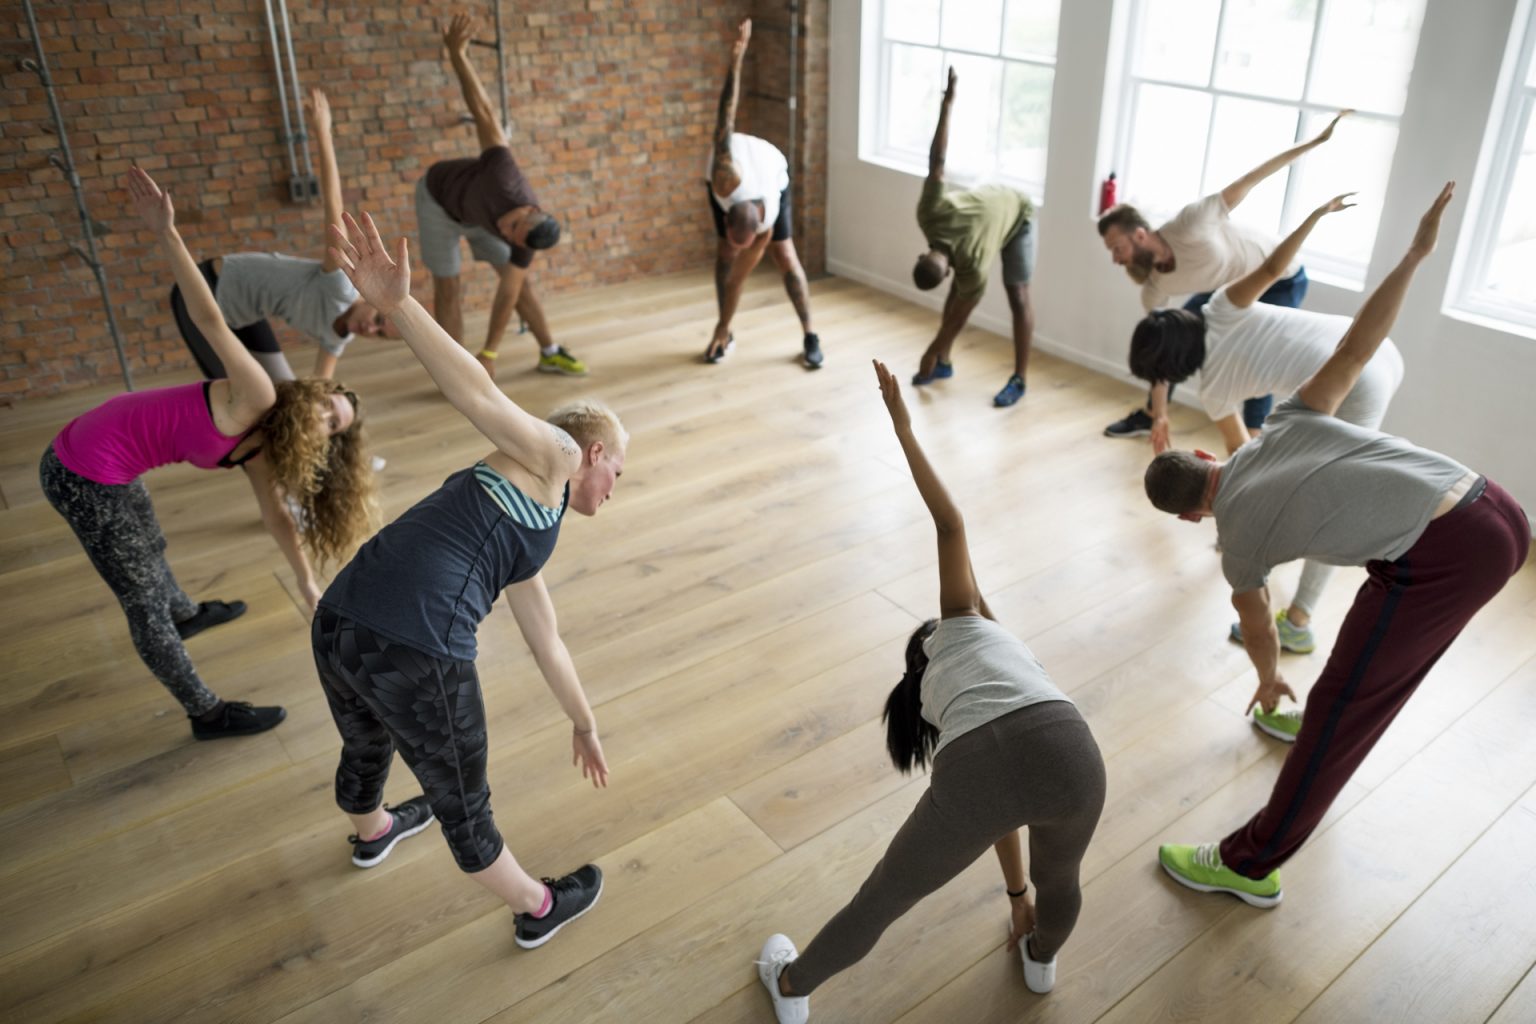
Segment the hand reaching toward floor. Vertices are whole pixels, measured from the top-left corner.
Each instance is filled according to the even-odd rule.
[[[1168,450],[1171,446],[1170,423],[1167,417],[1156,417],[1153,421],[1150,434],[1150,440],[1155,454],[1160,454]]]
[[[146,226],[158,233],[163,233],[174,227],[174,209],[169,191],[162,191],[150,176],[141,168],[132,166],[125,179],[135,212]]]
[[[595,729],[585,733],[574,731],[572,737],[573,765],[580,765],[583,777],[591,780],[595,788],[606,787],[609,773],[604,754]]]
[[[1266,712],[1273,712],[1278,705],[1279,699],[1282,695],[1290,697],[1293,701],[1297,700],[1295,693],[1277,673],[1273,680],[1268,683],[1261,682],[1244,711],[1245,715],[1252,711],[1255,705],[1262,706]]]
[[[1009,897],[1011,916],[1010,932],[1006,948],[1011,953],[1016,952],[1026,936],[1033,932],[1035,925],[1035,909],[1028,893],[1017,898]]]
[[[331,242],[330,252],[364,299],[386,316],[392,313],[409,297],[410,277],[407,240],[403,236],[399,239],[396,258],[392,258],[387,251],[371,216],[364,211],[364,222],[361,226],[349,213],[342,213],[346,232],[333,224],[329,226]]]
[[[910,429],[910,417],[905,405],[898,380],[880,360],[872,360],[883,398],[896,431]]]

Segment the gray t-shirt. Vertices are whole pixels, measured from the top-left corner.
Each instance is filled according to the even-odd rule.
[[[1304,558],[1334,565],[1362,565],[1371,560],[1396,560],[1419,539],[1442,497],[1470,471],[1459,462],[1394,436],[1348,423],[1311,409],[1295,394],[1275,408],[1259,437],[1243,446],[1226,462],[1213,504],[1224,575],[1236,594],[1261,588],[1273,566]]]
[[[1052,682],[1041,664],[1023,642],[993,621],[980,616],[968,615],[941,620],[923,647],[930,659],[920,685],[922,716],[941,731],[935,755],[956,737],[1020,708],[1049,701],[1070,701]]]
[[[240,253],[223,256],[215,297],[228,325],[236,330],[274,315],[317,341],[326,352],[339,357],[353,336],[336,334],[333,323],[354,304],[359,294],[340,269],[325,274],[319,260],[267,253]]]

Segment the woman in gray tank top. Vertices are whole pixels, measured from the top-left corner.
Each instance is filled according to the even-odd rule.
[[[1086,723],[1023,643],[996,623],[975,581],[962,517],[915,438],[897,381],[883,364],[874,364],[895,431],[938,533],[940,618],[920,624],[906,644],[906,671],[885,704],[887,746],[895,766],[904,773],[932,764],[931,785],[855,897],[822,928],[802,955],[781,933],[768,938],[756,963],[780,1024],[801,1024],[809,1019],[808,997],[824,980],[862,960],[892,923],[993,847],[1002,869],[1010,911],[1007,951],[1020,950],[1026,985],[1037,994],[1051,991],[1057,953],[1072,931],[1081,907],[1079,867],[1104,805],[1105,777],[1102,759]],[[1020,831],[1029,827],[1029,876],[1037,890],[1033,902],[1028,894]]]

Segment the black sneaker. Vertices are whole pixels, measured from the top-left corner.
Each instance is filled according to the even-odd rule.
[[[198,740],[207,740],[256,734],[272,729],[286,719],[286,710],[280,706],[256,707],[247,702],[223,702],[219,709],[220,714],[210,721],[190,716],[194,738]]]
[[[813,333],[809,333],[804,336],[802,361],[807,370],[815,370],[821,368],[824,358],[819,346],[819,337]]]
[[[185,640],[209,628],[234,620],[246,612],[248,606],[242,601],[225,602],[216,600],[201,602],[196,613],[188,619],[175,624],[181,638]]]
[[[515,941],[518,946],[527,949],[537,948],[549,940],[566,924],[583,915],[595,905],[602,891],[602,871],[595,865],[589,864],[559,879],[541,879],[549,888],[553,897],[551,909],[543,918],[537,918],[530,914],[515,914]]]
[[[717,348],[713,346],[713,339],[710,346],[706,351],[704,359],[708,364],[717,364],[721,362],[730,354],[734,347],[734,334],[730,333],[726,344]]]
[[[435,818],[424,796],[418,796],[393,808],[384,807],[391,817],[391,828],[380,837],[364,841],[356,835],[349,836],[349,841],[354,847],[352,863],[361,868],[370,868],[379,864],[388,856],[398,842],[415,835],[429,826]]]
[[[1137,408],[1126,417],[1106,427],[1103,432],[1105,436],[1116,438],[1134,438],[1150,435],[1153,420],[1143,408]]]

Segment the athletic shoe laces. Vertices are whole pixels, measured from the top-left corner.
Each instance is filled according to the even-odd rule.
[[[1214,842],[1201,845],[1196,847],[1192,860],[1198,866],[1211,870],[1219,870],[1224,867],[1219,852],[1219,844]]]

